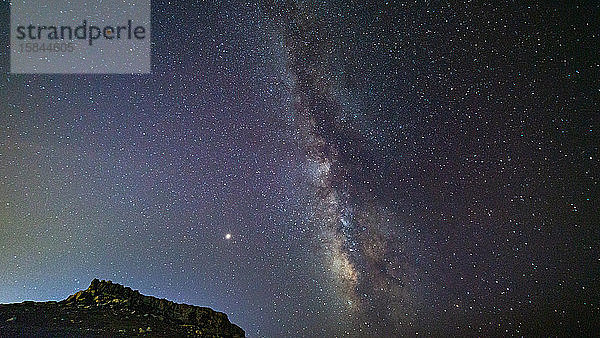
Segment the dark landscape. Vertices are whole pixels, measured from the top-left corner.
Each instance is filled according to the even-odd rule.
[[[245,331],[230,322],[226,314],[208,308],[176,303],[163,299],[142,295],[136,290],[108,281],[94,279],[88,289],[80,291],[61,301],[37,302],[29,301],[11,304],[0,304],[0,337],[26,336],[33,337],[83,337],[131,336],[180,337],[188,336],[201,337],[245,337]]]

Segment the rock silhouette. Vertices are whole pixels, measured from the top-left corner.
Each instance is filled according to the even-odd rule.
[[[76,336],[96,337],[105,336],[129,336],[182,337],[186,336],[203,337],[245,337],[244,331],[229,321],[226,314],[208,308],[176,303],[163,299],[142,295],[137,291],[113,282],[94,279],[88,289],[80,291],[59,302],[26,302],[14,304],[0,304],[0,337],[19,336],[53,337]]]

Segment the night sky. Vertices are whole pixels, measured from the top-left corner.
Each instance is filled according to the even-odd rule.
[[[223,311],[250,336],[443,335],[595,334],[600,316],[600,240],[599,213],[600,31],[600,5],[546,5],[508,1],[483,6],[474,2],[334,3],[303,1],[220,4],[196,1],[152,1],[152,75],[10,75],[9,66],[8,1],[0,3],[0,303],[56,299],[86,288],[93,278],[110,279],[146,294]]]

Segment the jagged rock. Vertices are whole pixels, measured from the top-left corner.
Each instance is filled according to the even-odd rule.
[[[129,335],[226,337],[244,337],[244,331],[229,321],[226,315],[208,308],[176,303],[167,300],[143,295],[132,289],[112,282],[94,279],[88,289],[80,291],[59,302],[46,302],[42,303],[26,302],[15,304],[0,304],[0,331],[2,337],[15,335],[44,336],[82,335],[86,336]],[[60,321],[52,320],[60,317]]]

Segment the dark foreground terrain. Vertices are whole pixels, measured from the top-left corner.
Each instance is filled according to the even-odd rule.
[[[127,287],[107,281],[94,279],[88,289],[78,292],[59,302],[27,302],[12,304],[0,304],[0,337],[28,336],[33,337],[72,337],[143,336],[166,337],[189,336],[212,337],[244,337],[244,331],[229,321],[226,314],[215,311],[209,308],[180,304],[144,295]]]

